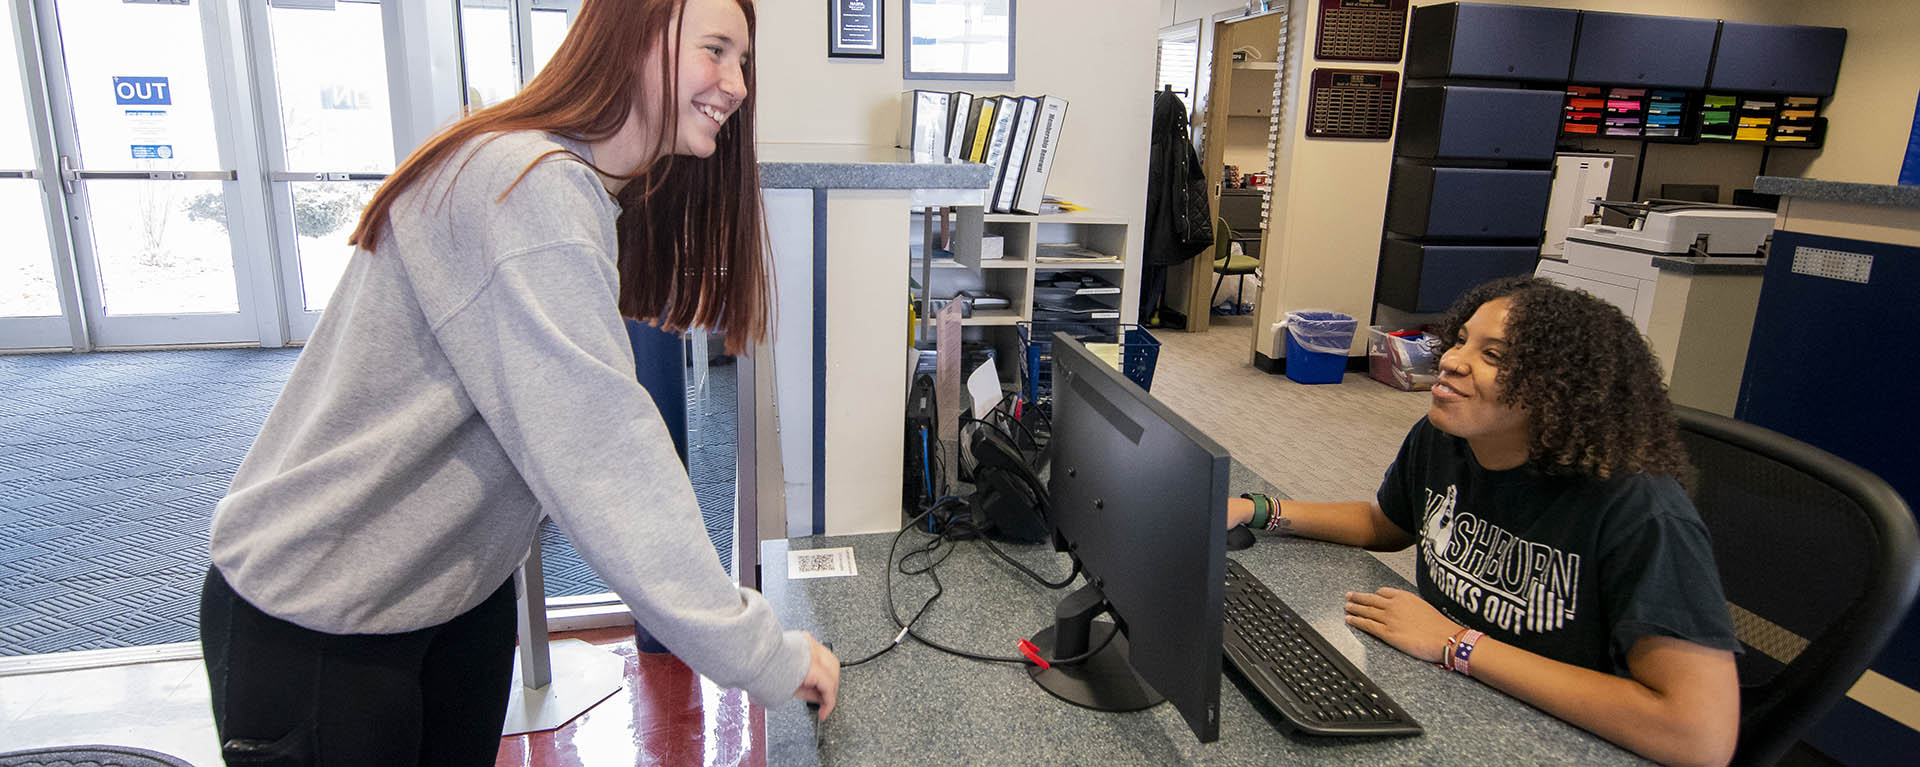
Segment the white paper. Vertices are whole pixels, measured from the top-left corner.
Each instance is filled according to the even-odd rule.
[[[972,410],[975,420],[982,420],[998,403],[1003,396],[994,360],[990,357],[968,377],[967,388],[973,402]]]
[[[829,577],[849,577],[858,575],[853,550],[849,547],[825,549],[789,550],[788,576],[789,580]]]

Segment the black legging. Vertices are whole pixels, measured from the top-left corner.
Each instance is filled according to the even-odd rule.
[[[202,593],[200,631],[216,726],[228,765],[277,765],[319,767],[331,765],[493,765],[510,690],[516,629],[513,583],[509,580],[479,606],[439,626],[391,635],[336,635],[310,630],[268,615],[236,595],[217,569],[210,569]]]

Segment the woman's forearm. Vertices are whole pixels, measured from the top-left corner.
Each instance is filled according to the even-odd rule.
[[[1413,543],[1414,538],[1388,521],[1372,502],[1309,502],[1276,500],[1280,519],[1271,527],[1278,532],[1377,550],[1400,550]],[[1255,520],[1255,503],[1242,497],[1228,500],[1229,525],[1250,524]]]
[[[1731,654],[1672,639],[1654,638],[1640,641],[1628,660],[1637,677],[1620,677],[1556,661],[1486,637],[1476,644],[1471,657],[1472,675],[1489,685],[1638,754],[1666,764],[1724,765],[1731,757],[1738,729],[1737,679]]]
[[[1294,535],[1381,551],[1393,551],[1403,549],[1412,544],[1415,538],[1388,521],[1372,502],[1310,502],[1280,501],[1281,526]]]

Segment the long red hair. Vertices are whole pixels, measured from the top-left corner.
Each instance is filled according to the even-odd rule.
[[[545,131],[581,141],[597,141],[613,135],[623,126],[637,98],[644,97],[642,65],[656,61],[661,92],[653,94],[655,114],[660,115],[659,158],[636,173],[617,196],[620,203],[618,268],[621,285],[618,307],[622,315],[676,332],[703,326],[724,333],[727,353],[741,354],[766,337],[771,290],[754,143],[754,113],[757,100],[753,56],[746,56],[742,74],[748,95],[718,133],[716,150],[710,158],[675,157],[679,108],[677,94],[678,26],[687,0],[586,0],[564,41],[534,79],[515,96],[465,116],[424,142],[379,186],[348,242],[371,252],[386,230],[394,200],[449,161],[462,146],[487,134],[529,130]],[[752,0],[736,0],[747,22],[750,42],[757,22]]]

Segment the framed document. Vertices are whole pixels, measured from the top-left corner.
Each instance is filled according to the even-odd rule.
[[[904,79],[984,80],[1013,80],[1015,0],[906,0]]]
[[[831,7],[829,15],[829,37],[828,56],[843,58],[884,58],[884,38],[883,11],[885,0],[829,0]]]

